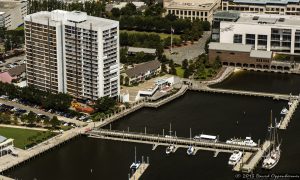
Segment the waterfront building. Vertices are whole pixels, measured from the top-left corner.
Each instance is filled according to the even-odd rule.
[[[14,147],[13,142],[15,140],[11,139],[7,139],[6,137],[0,135],[0,157],[10,152],[14,152],[13,147]]]
[[[211,22],[213,18],[213,13],[220,7],[221,1],[222,0],[200,0],[202,1],[196,0],[163,0],[163,6],[166,10],[167,11],[163,15],[172,14],[176,15],[179,18],[185,19],[189,19],[192,21],[196,19],[199,19],[203,21],[207,21]]]
[[[240,14],[239,12],[235,11],[218,11],[213,14],[212,28],[212,35],[211,37],[213,42],[219,42],[220,30],[220,23],[223,21],[228,21],[233,22],[237,20],[239,18]]]
[[[32,85],[41,90],[47,91],[55,93],[61,92],[70,94],[77,98],[81,98],[96,99],[104,96],[117,97],[120,91],[119,82],[119,22],[107,19],[89,16],[84,12],[75,11],[71,12],[59,10],[55,10],[51,12],[40,12],[29,15],[25,17],[25,35],[26,57],[27,81],[28,85]]]
[[[154,76],[158,75],[161,71],[161,63],[157,60],[153,60],[151,61],[135,65],[131,68],[129,68],[122,74],[124,83],[130,85],[134,83],[138,83],[142,81],[144,81],[148,78],[154,77]],[[128,79],[128,82],[126,82],[126,79]]]
[[[299,55],[300,51],[300,17],[298,16],[281,15],[267,14],[263,14],[241,13],[238,18],[234,21],[221,21],[220,26],[220,43],[229,43],[249,45],[253,46],[254,50],[263,50],[268,51],[279,52],[282,54],[295,55]]]
[[[23,24],[24,20],[24,18],[27,14],[27,1],[23,0],[0,0],[0,27],[4,27],[10,30],[16,29],[18,27]]]
[[[254,13],[271,14],[293,15],[300,15],[300,0],[223,0],[222,3],[222,10],[225,11],[238,11]]]

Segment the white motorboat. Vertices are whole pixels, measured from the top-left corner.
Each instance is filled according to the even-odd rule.
[[[228,163],[230,165],[235,165],[241,160],[243,153],[240,151],[236,150],[235,149],[233,153],[230,157]]]
[[[137,163],[136,156],[136,146],[135,149],[135,160],[130,166],[130,171],[131,175],[140,167],[141,163],[138,161]]]
[[[174,152],[175,148],[175,146],[173,145],[171,145],[166,148],[166,153],[167,155]]]
[[[247,137],[243,140],[241,139],[231,138],[231,139],[226,141],[227,144],[232,144],[241,145],[254,147],[257,146],[257,143],[254,142],[251,137]]]
[[[292,104],[292,102],[289,101],[288,104],[290,107]]]
[[[279,161],[281,155],[280,144],[278,139],[277,126],[272,126],[272,114],[271,117],[271,123],[269,128],[270,130],[270,138],[271,147],[270,147],[268,152],[264,159],[262,164],[262,168],[267,169],[271,169],[276,166]]]
[[[281,111],[280,115],[281,114],[284,115],[288,113],[288,109],[284,107]]]
[[[193,155],[195,150],[196,149],[192,146],[189,146],[188,150],[187,148],[187,154],[189,155]]]

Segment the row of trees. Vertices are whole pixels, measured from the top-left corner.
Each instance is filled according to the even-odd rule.
[[[58,9],[70,11],[75,11],[73,10],[87,12],[87,14],[92,16],[101,17],[105,16],[105,2],[99,1],[95,1],[75,2],[69,3],[59,0],[29,0],[28,5],[30,14],[41,11],[50,11]]]
[[[24,29],[22,28],[18,28],[14,30],[6,30],[6,28],[4,27],[0,27],[0,41],[4,41],[5,51],[8,51],[15,48],[21,48],[21,45],[24,44]]]
[[[29,104],[41,106],[46,109],[52,109],[58,111],[67,112],[71,104],[72,98],[73,100],[72,96],[63,93],[53,94],[49,92],[45,92],[37,89],[32,86],[21,88],[14,85],[0,82],[0,95],[7,95],[11,99],[17,98]]]
[[[126,48],[121,48],[120,51],[120,62],[124,64],[133,64],[145,62],[150,61],[155,59],[155,56],[154,55],[146,54],[143,52],[139,52],[134,55],[127,55],[127,53],[128,49]]]

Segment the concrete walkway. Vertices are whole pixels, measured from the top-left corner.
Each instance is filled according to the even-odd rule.
[[[0,180],[14,180],[11,178],[7,177],[0,175]]]
[[[48,129],[41,128],[31,127],[22,126],[14,125],[0,124],[0,127],[2,127],[14,128],[23,129],[35,130],[40,131],[48,131]]]

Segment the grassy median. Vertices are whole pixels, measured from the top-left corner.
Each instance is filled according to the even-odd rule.
[[[14,146],[19,148],[24,149],[31,147],[56,135],[57,134],[49,131],[43,131],[24,129],[14,128],[4,127],[0,127],[0,135],[5,137],[14,139]]]

